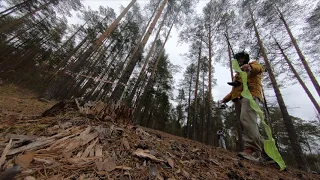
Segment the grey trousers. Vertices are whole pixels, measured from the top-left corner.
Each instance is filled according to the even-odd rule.
[[[256,113],[254,109],[251,108],[249,99],[243,98],[242,99],[235,102],[235,103],[239,103],[241,107],[240,120],[243,130],[243,139],[245,148],[248,147],[252,148],[256,150],[263,151],[263,138],[260,133],[259,130],[257,122],[257,118],[258,114]],[[256,98],[254,98],[255,101],[258,105],[259,101],[257,98]]]

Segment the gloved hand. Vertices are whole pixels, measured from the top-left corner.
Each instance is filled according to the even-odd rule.
[[[227,107],[226,103],[222,100],[219,100],[218,103],[218,107],[219,109],[223,109],[227,108]]]

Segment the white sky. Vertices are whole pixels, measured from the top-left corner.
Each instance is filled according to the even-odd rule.
[[[305,120],[314,120],[316,112],[312,104],[304,91],[299,84],[297,84],[286,88],[280,89],[288,109],[289,113],[294,116],[299,117]],[[168,41],[165,48],[171,62],[176,65],[180,65],[182,67],[186,67],[186,62],[180,54],[185,54],[188,50],[188,44],[184,44],[180,45],[177,44],[178,38],[178,34],[177,29],[174,28],[171,33],[171,37]],[[214,86],[212,90],[213,94],[214,100],[220,100],[231,90],[230,86],[225,83],[230,81],[230,71],[227,67],[223,67],[218,64],[212,64],[215,68],[214,78],[218,79],[217,80],[217,86]],[[125,7],[129,4],[130,0],[84,0],[83,3],[86,7],[89,6],[95,10],[100,6],[107,6],[113,8],[118,15],[119,13],[119,8],[121,5]],[[320,99],[313,87],[310,81],[305,81],[310,90],[313,94],[317,101],[320,102]],[[276,99],[274,93],[272,89],[268,90],[265,90],[268,98],[267,101],[275,101]],[[209,0],[200,0],[200,1],[197,7],[197,13],[201,13],[202,9]],[[175,75],[175,82],[178,83],[182,77],[183,69],[180,71],[182,72]],[[148,2],[147,0],[138,0],[137,2],[142,5]],[[319,82],[319,76],[318,79]]]

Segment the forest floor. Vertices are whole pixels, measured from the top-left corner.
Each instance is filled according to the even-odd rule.
[[[18,164],[21,169],[15,178],[20,179],[104,179],[190,179],[233,179],[237,180],[254,179],[278,180],[285,179],[320,179],[320,175],[309,174],[290,167],[285,171],[280,171],[276,165],[269,165],[252,162],[238,158],[236,153],[165,133],[158,131],[132,125],[126,115],[118,116],[109,112],[102,115],[94,115],[97,109],[90,112],[80,108],[83,107],[76,103],[72,106],[63,104],[45,115],[42,113],[57,103],[38,99],[36,95],[31,92],[12,86],[0,86],[0,147],[1,157],[0,162],[1,172]]]

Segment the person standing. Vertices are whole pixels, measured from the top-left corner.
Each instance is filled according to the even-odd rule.
[[[224,133],[220,130],[218,130],[217,133],[218,139],[219,147],[226,149],[226,147],[224,137]]]
[[[246,159],[254,161],[260,161],[264,153],[263,146],[263,138],[260,133],[258,128],[257,119],[257,112],[252,108],[251,108],[249,99],[242,98],[241,93],[243,89],[242,81],[240,75],[236,75],[234,78],[234,83],[227,83],[232,86],[233,86],[231,92],[223,98],[224,99],[219,102],[224,103],[228,103],[231,99],[235,104],[238,109],[237,110],[241,113],[237,113],[239,117],[243,129],[244,151],[240,152],[238,155]],[[253,97],[254,101],[258,104],[262,99],[262,73],[264,72],[264,68],[256,61],[249,63],[249,53],[241,52],[236,54],[234,58],[238,61],[241,70],[247,73],[248,80],[247,82],[249,90]]]

